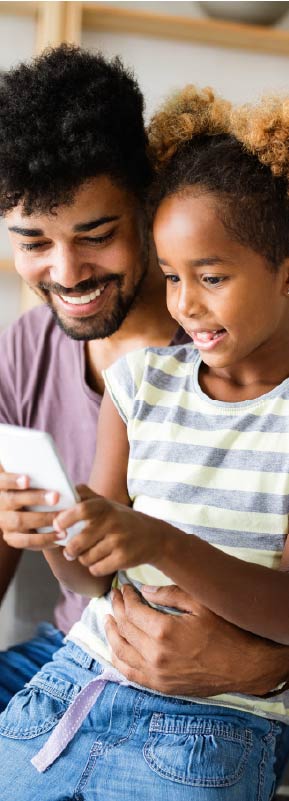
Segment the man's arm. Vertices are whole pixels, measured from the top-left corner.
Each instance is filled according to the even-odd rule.
[[[268,694],[281,683],[289,679],[289,647],[258,637],[231,624],[195,603],[192,597],[175,586],[168,586],[146,595],[147,599],[157,604],[176,608],[184,613],[180,615],[166,615],[145,605],[130,586],[124,586],[122,594],[115,590],[113,603],[115,618],[108,615],[106,629],[113,656],[113,664],[131,681],[139,683],[165,694],[189,695],[203,697],[222,693],[237,692],[259,696]]]
[[[0,603],[2,601],[10,583],[14,577],[21,555],[21,551],[14,549],[7,545],[0,532]]]

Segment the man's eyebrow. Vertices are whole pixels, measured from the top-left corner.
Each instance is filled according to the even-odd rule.
[[[112,216],[104,216],[96,219],[81,223],[77,224],[73,227],[73,232],[77,233],[80,232],[86,232],[97,228],[107,223],[119,220],[120,218],[117,214]],[[18,234],[22,236],[33,237],[46,236],[43,230],[39,228],[24,228],[14,225],[16,226],[9,226],[9,230]]]
[[[16,226],[8,226],[8,230],[19,234],[23,236],[31,237],[35,237],[44,236],[44,233],[42,229],[32,228],[23,228]]]
[[[104,216],[87,222],[76,224],[73,228],[73,232],[86,232],[92,230],[105,224],[111,222],[119,220],[120,218],[117,214],[112,216]]]

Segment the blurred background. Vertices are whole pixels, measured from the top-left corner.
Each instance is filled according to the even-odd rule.
[[[133,68],[145,96],[147,118],[171,89],[178,88],[189,82],[212,86],[229,99],[239,102],[253,99],[266,90],[287,90],[289,75],[289,2],[247,2],[243,0],[230,2],[196,2],[182,1],[144,2],[140,0],[101,2],[23,2],[0,2],[0,73],[20,61],[28,59],[48,45],[56,45],[63,41],[70,41],[82,45],[91,51],[102,50],[108,57],[120,54],[125,64]],[[9,244],[4,225],[0,220],[0,330],[19,314],[35,302],[30,292],[22,285],[13,268]]]

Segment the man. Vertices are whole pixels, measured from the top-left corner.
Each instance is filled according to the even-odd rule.
[[[175,326],[166,310],[164,287],[147,236],[144,201],[151,174],[142,116],[143,100],[136,82],[117,60],[109,64],[99,55],[92,55],[71,47],[62,46],[45,54],[28,65],[22,65],[6,74],[0,88],[0,209],[8,225],[17,271],[46,304],[27,313],[2,335],[0,370],[0,421],[47,430],[53,435],[74,484],[88,480],[94,452],[98,412],[103,385],[101,371],[126,351],[143,346],[168,344],[175,335]],[[177,607],[184,615],[171,618],[143,605],[129,587],[122,596],[117,592],[114,605],[115,619],[108,620],[108,634],[116,664],[132,682],[137,672],[144,684],[163,693],[191,694],[199,696],[232,690],[264,695],[289,676],[289,649],[263,640],[238,629],[196,605],[191,597],[176,588],[161,588],[153,595],[157,603]],[[63,590],[55,617],[60,632],[45,626],[34,640],[5,652],[0,659],[2,682],[2,706],[62,644],[62,637],[81,613],[87,600]],[[30,490],[28,477],[0,474],[0,525],[8,542],[11,535],[17,547],[31,547],[31,531],[52,524],[51,493]],[[2,596],[15,572],[20,552],[2,539],[0,569]],[[36,551],[51,543],[56,534],[32,534]],[[26,508],[38,504],[47,504],[47,513],[31,512]],[[144,644],[147,630],[152,641],[149,656]]]

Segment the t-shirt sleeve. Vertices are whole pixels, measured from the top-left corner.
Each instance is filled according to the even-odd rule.
[[[12,424],[17,425],[21,424],[19,417],[19,404],[17,400],[17,364],[18,360],[16,343],[14,333],[14,325],[1,333],[0,340],[0,423]]]
[[[118,412],[125,423],[127,425],[132,416],[133,406],[143,378],[144,372],[147,349],[143,349],[128,353],[126,356],[121,358],[103,372],[104,381],[107,390]]]

